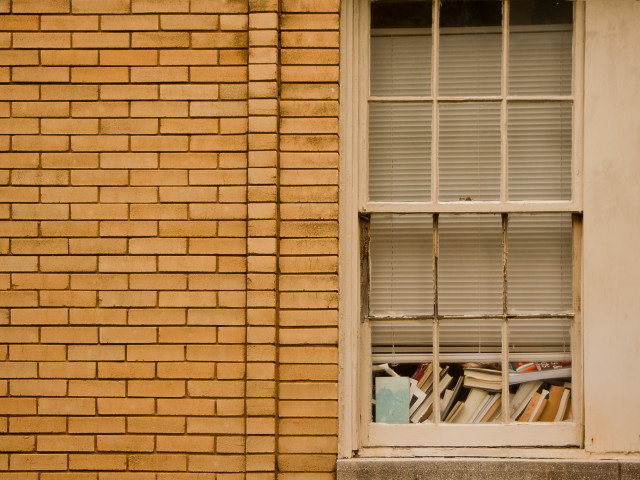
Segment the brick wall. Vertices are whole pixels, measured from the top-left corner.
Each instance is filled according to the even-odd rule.
[[[338,25],[339,0],[0,0],[0,283],[0,480],[324,480],[333,478],[337,443]]]

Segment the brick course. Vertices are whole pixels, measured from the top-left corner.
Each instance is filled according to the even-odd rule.
[[[0,0],[0,250],[0,393],[0,477],[25,480],[260,480],[333,479],[337,448],[337,269],[339,0]]]

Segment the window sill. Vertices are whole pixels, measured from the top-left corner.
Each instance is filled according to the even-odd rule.
[[[482,480],[489,478],[493,480],[510,480],[516,478],[520,480],[537,480],[541,478],[552,478],[556,480],[584,479],[595,480],[632,480],[640,478],[640,461],[539,459],[471,458],[383,458],[349,459],[337,460],[337,480],[428,480],[432,479],[445,480],[449,479]]]

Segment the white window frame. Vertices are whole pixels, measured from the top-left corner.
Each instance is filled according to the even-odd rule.
[[[506,129],[502,128],[501,201],[438,202],[437,165],[432,166],[432,202],[369,202],[368,197],[368,124],[369,82],[369,0],[341,0],[341,46],[340,125],[341,130],[340,229],[340,309],[339,454],[341,458],[376,456],[426,456],[448,452],[460,454],[459,447],[474,447],[473,455],[531,456],[531,449],[521,450],[517,447],[541,446],[533,455],[553,457],[571,456],[567,449],[558,450],[553,447],[583,447],[584,425],[582,389],[582,274],[581,221],[573,221],[573,295],[574,317],[572,328],[572,380],[573,422],[548,424],[472,425],[430,424],[408,425],[377,424],[371,421],[370,396],[362,392],[371,392],[370,331],[368,323],[361,323],[361,278],[359,214],[378,213],[542,213],[561,212],[582,214],[583,103],[584,53],[584,0],[575,0],[572,95],[551,96],[545,95],[545,99],[573,101],[572,142],[572,197],[566,201],[505,201],[507,174]],[[508,70],[508,20],[503,23],[503,43],[501,109],[506,110],[508,100],[536,100],[535,96],[508,95],[506,77]],[[437,78],[432,78],[431,96],[419,97],[425,101],[431,101],[437,112]],[[438,35],[435,30],[431,62],[438,62]],[[437,138],[432,140],[432,162],[437,151]],[[508,355],[508,348],[503,344],[503,356]],[[504,16],[508,19],[508,0]],[[437,361],[437,346],[433,358]]]

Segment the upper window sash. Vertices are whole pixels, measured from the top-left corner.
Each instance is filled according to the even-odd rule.
[[[582,213],[582,106],[581,102],[583,61],[583,41],[584,33],[578,17],[574,19],[572,50],[572,82],[570,95],[525,95],[509,93],[509,48],[510,32],[557,31],[567,31],[572,27],[563,25],[517,26],[509,25],[509,1],[505,1],[501,27],[441,28],[438,20],[439,8],[434,1],[433,12],[434,23],[431,28],[409,29],[370,29],[370,8],[362,8],[363,18],[361,25],[364,30],[360,38],[365,40],[365,50],[361,64],[362,68],[361,85],[366,93],[361,116],[362,130],[367,140],[370,129],[368,112],[374,104],[413,104],[427,103],[431,105],[431,126],[429,180],[429,195],[422,201],[390,201],[369,197],[369,163],[370,145],[366,140],[361,143],[360,155],[358,208],[362,212],[426,213],[555,212]],[[561,102],[571,105],[571,150],[570,197],[562,200],[526,200],[509,198],[509,152],[508,121],[509,107],[517,102],[534,104],[540,102],[550,103]],[[458,201],[441,201],[440,196],[441,185],[439,180],[440,172],[439,158],[440,108],[443,104],[453,104],[467,102],[495,103],[500,105],[500,197],[490,201],[462,198]],[[499,95],[442,95],[439,90],[440,36],[461,31],[470,32],[501,31],[501,82]],[[372,36],[396,35],[401,30],[403,35],[434,34],[431,43],[430,88],[426,95],[370,95],[371,75],[370,40]]]

